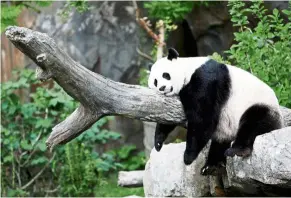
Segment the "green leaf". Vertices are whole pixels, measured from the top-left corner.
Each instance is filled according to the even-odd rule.
[[[5,156],[3,160],[4,163],[11,162],[13,161],[13,156],[11,155],[7,155],[9,156]]]
[[[37,158],[32,160],[30,164],[33,165],[38,165],[43,164],[49,161],[48,160],[46,157],[42,156],[41,157],[37,157]]]
[[[37,120],[35,128],[47,128],[51,127],[52,123],[52,119],[46,118],[48,119],[41,119]]]
[[[40,142],[39,144],[38,142],[38,147],[42,152],[43,150],[43,152],[47,150],[46,144],[44,142]]]
[[[127,145],[129,146],[124,146],[118,151],[117,152],[120,159],[126,159],[129,155],[130,153],[136,149],[136,146],[134,145]]]
[[[32,145],[27,142],[27,140],[21,140],[20,144],[21,148],[23,148],[25,150],[31,150],[32,149]]]
[[[58,98],[53,98],[53,99],[49,101],[49,106],[51,106],[55,107],[59,100]]]

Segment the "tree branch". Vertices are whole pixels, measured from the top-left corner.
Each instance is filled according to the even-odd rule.
[[[73,139],[79,135],[102,117],[108,115],[120,115],[141,120],[164,123],[175,123],[178,125],[186,126],[184,114],[180,100],[176,97],[167,97],[158,94],[152,90],[144,87],[115,82],[102,76],[92,72],[73,60],[61,49],[56,44],[53,39],[42,33],[25,28],[15,26],[11,26],[7,28],[5,33],[8,39],[20,50],[37,64],[40,68],[37,69],[37,78],[41,80],[46,80],[52,78],[72,97],[81,103],[80,107],[75,110],[66,120],[55,126],[47,141],[47,146],[52,150],[56,145],[65,143]],[[289,118],[286,122],[290,124],[291,114],[291,110],[283,109],[284,116]]]
[[[21,187],[22,190],[26,189],[28,187],[41,175],[48,166],[53,160],[56,154],[55,152],[51,158],[41,170],[31,179],[28,183]]]
[[[118,176],[118,186],[127,187],[142,187],[143,185],[143,179],[144,171],[142,170],[138,170],[134,171],[119,171]]]

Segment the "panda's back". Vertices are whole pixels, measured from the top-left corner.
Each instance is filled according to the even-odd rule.
[[[263,104],[279,112],[279,107],[278,100],[273,90],[266,84],[255,76],[244,70],[234,66],[227,65],[231,81],[230,94],[229,98],[221,112],[220,122],[217,128],[216,138],[222,140],[229,139],[233,139],[236,135],[239,125],[240,119],[247,109],[256,104]]]
[[[255,103],[261,103],[272,106],[276,108],[279,107],[278,100],[273,90],[265,83],[261,80],[255,76],[244,70],[235,66],[227,65],[229,72],[231,80],[231,87],[230,100],[233,100],[239,103],[242,109],[245,109],[249,107]]]

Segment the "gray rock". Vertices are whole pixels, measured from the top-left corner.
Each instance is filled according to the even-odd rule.
[[[206,154],[205,149],[202,151],[195,162],[188,166],[185,166],[183,160],[183,155],[185,148],[185,143],[180,143],[176,144],[169,144],[163,146],[160,152],[157,152],[154,148],[151,153],[150,158],[146,165],[143,181],[144,186],[145,196],[156,197],[177,196],[175,197],[184,196],[190,197],[199,196],[204,196],[209,195],[209,186],[208,182],[209,178],[204,176],[200,175],[200,170],[204,164],[206,158]]]
[[[291,127],[287,127],[280,130],[276,130],[266,134],[257,137],[254,144],[254,149],[252,154],[250,157],[243,159],[239,157],[229,158],[227,160],[227,170],[228,178],[230,186],[237,187],[241,190],[247,193],[255,192],[262,189],[266,191],[266,184],[270,187],[275,186],[281,188],[290,188],[291,193]],[[280,193],[278,189],[276,190]]]
[[[227,159],[227,174],[221,178],[225,189],[226,195],[238,196],[249,195],[253,195],[286,196],[291,195],[291,127],[287,127],[257,137],[254,144],[254,149],[251,156],[244,159],[237,157]],[[205,163],[208,145],[190,166],[185,166],[183,162],[183,155],[186,143],[182,143],[164,145],[159,153],[154,148],[151,153],[150,158],[146,165],[143,183],[146,196],[196,196],[215,195],[215,189],[220,186],[219,178],[213,177],[207,177],[200,175],[200,169]]]

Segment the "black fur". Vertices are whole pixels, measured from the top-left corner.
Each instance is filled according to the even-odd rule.
[[[154,143],[155,145],[155,149],[159,152],[162,147],[163,143],[166,139],[169,134],[176,126],[177,125],[163,124],[157,124],[156,126],[155,135],[155,139]]]
[[[261,104],[255,104],[246,110],[242,116],[240,120],[238,132],[235,140],[231,148],[227,149],[225,153],[226,156],[232,156],[236,155],[240,156],[245,157],[251,154],[256,136],[269,132],[273,130],[281,128],[280,116],[278,112],[274,111],[268,106]]]
[[[201,174],[204,175],[217,175],[223,173],[226,161],[226,159],[224,155],[225,151],[230,147],[230,142],[219,142],[213,139],[212,140],[209,151],[207,160],[205,164],[201,170]]]
[[[168,50],[168,54],[167,58],[168,60],[177,59],[177,58],[179,55],[177,51],[173,48],[169,48]]]
[[[157,88],[157,79],[154,80],[154,84]]]
[[[188,125],[186,145],[186,149],[184,155],[184,161],[187,166],[192,163],[209,140],[215,131],[217,127],[221,110],[228,99],[230,94],[231,82],[228,68],[224,65],[213,60],[209,60],[194,72],[189,83],[180,91],[179,95],[185,112]]]
[[[166,87],[167,86],[163,86],[159,88],[160,91],[164,91]]]
[[[163,73],[162,77],[168,80],[172,79],[171,78],[170,74],[166,72],[164,73]]]

